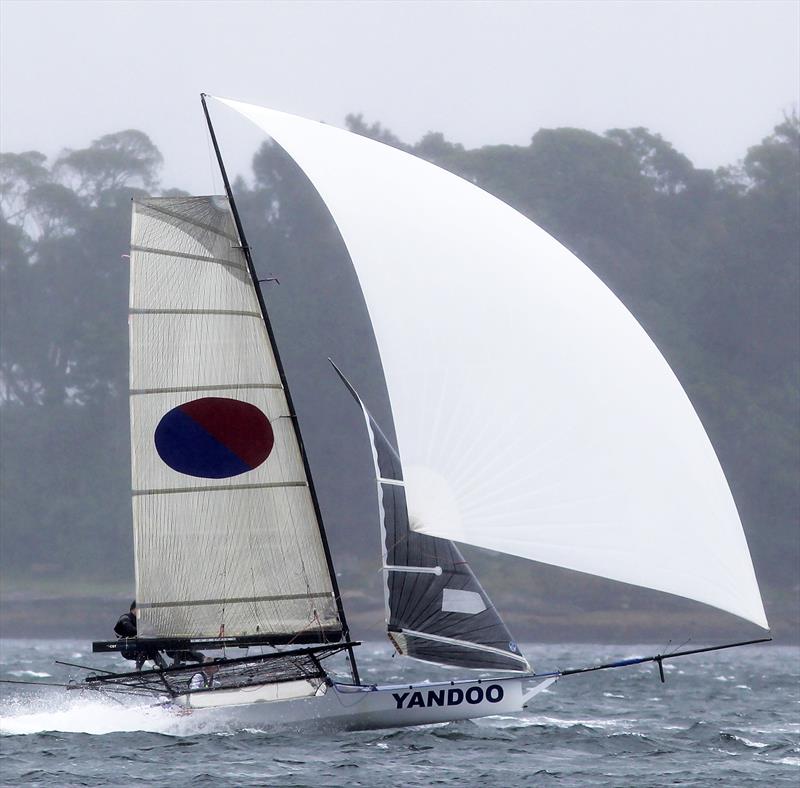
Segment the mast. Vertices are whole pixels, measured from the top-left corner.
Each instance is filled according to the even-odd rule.
[[[337,610],[342,626],[343,639],[349,644],[351,639],[339,588],[310,467],[304,445],[298,419],[273,331],[256,273],[250,249],[245,235],[206,102],[206,93],[200,93],[203,110],[229,202],[237,232],[246,261],[249,274],[257,297],[260,310],[268,335],[287,402],[294,431],[298,444],[316,517],[328,569],[334,593]],[[352,645],[347,647],[353,679],[356,684],[361,684]]]

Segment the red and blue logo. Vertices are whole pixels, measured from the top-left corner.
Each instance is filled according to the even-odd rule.
[[[264,462],[272,450],[274,443],[274,434],[269,420],[259,408],[249,403],[229,398],[208,397],[187,402],[167,412],[161,419],[154,433],[155,447],[160,457],[171,468],[181,473],[197,477],[218,479],[236,476],[254,469]]]

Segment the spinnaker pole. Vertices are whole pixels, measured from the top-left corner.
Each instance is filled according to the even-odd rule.
[[[682,650],[649,656],[629,658],[609,663],[578,668],[559,670],[548,673],[534,674],[535,678],[559,677],[589,673],[598,671],[632,666],[652,662],[658,665],[660,681],[665,683],[665,677],[663,666],[665,660],[686,656],[769,642],[773,641],[771,637],[765,637],[751,640],[726,644],[686,650]]]

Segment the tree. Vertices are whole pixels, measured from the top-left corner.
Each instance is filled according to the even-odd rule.
[[[154,187],[161,156],[143,132],[129,131],[102,137],[85,149],[66,152],[51,167],[41,153],[5,154],[0,158],[0,413],[2,420],[2,561],[5,574],[26,575],[37,565],[46,575],[79,577],[90,567],[127,578],[130,572],[129,464],[127,438],[127,361],[126,344],[127,264],[120,254],[128,252],[130,200],[143,187]]]
[[[654,190],[671,196],[686,189],[694,173],[694,167],[687,157],[677,152],[670,143],[666,142],[660,135],[651,133],[648,129],[641,127],[630,129],[614,129],[606,132],[605,136],[616,143],[624,150],[628,152],[638,161],[640,174],[652,181]]]
[[[645,128],[615,129],[601,135],[578,129],[542,129],[525,146],[495,145],[469,150],[431,131],[413,146],[357,114],[347,119],[351,130],[426,158],[503,198],[572,248],[628,305],[673,366],[709,432],[742,513],[758,568],[770,565],[765,581],[770,593],[779,596],[796,577],[800,457],[800,326],[798,261],[800,254],[800,125],[796,114],[787,117],[736,166],[713,172],[697,169],[665,139]],[[41,153],[0,154],[0,415],[2,423],[3,568],[17,575],[35,563],[58,565],[53,574],[80,576],[88,558],[114,576],[129,577],[131,560],[128,490],[126,306],[130,197],[156,187],[161,155],[143,133],[130,130],[104,136],[82,150],[67,151],[50,165]],[[362,510],[350,456],[342,448],[358,431],[357,414],[327,366],[330,345],[348,350],[373,412],[387,423],[380,367],[364,305],[339,232],[312,185],[280,147],[266,143],[254,156],[252,186],[237,178],[233,187],[261,277],[277,273],[282,283],[264,290],[300,417],[309,454],[320,459],[317,487],[339,526],[332,536],[353,553],[353,522],[372,521],[375,492],[365,465]],[[572,575],[567,584],[578,603],[592,592]],[[343,404],[332,420],[317,413],[326,398]]]
[[[49,169],[42,153],[4,154],[0,162],[0,204],[3,216],[3,255],[0,269],[2,348],[0,355],[0,390],[4,397],[29,404],[38,403],[85,402],[125,390],[126,363],[108,329],[124,305],[126,280],[119,255],[127,249],[129,201],[143,187],[154,187],[162,156],[143,132],[127,131],[103,136],[86,149],[65,152]]]
[[[129,190],[135,188],[149,190],[156,189],[158,182],[157,175],[164,158],[145,133],[135,130],[128,130],[102,136],[95,140],[88,149],[67,150],[60,156],[55,165],[56,173],[71,186],[72,190],[91,205],[100,205],[114,198],[121,189]]]

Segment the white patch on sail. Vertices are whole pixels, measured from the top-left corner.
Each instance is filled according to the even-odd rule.
[[[475,614],[483,612],[486,608],[486,604],[480,594],[476,592],[464,590],[445,588],[442,595],[442,611],[469,614]]]

